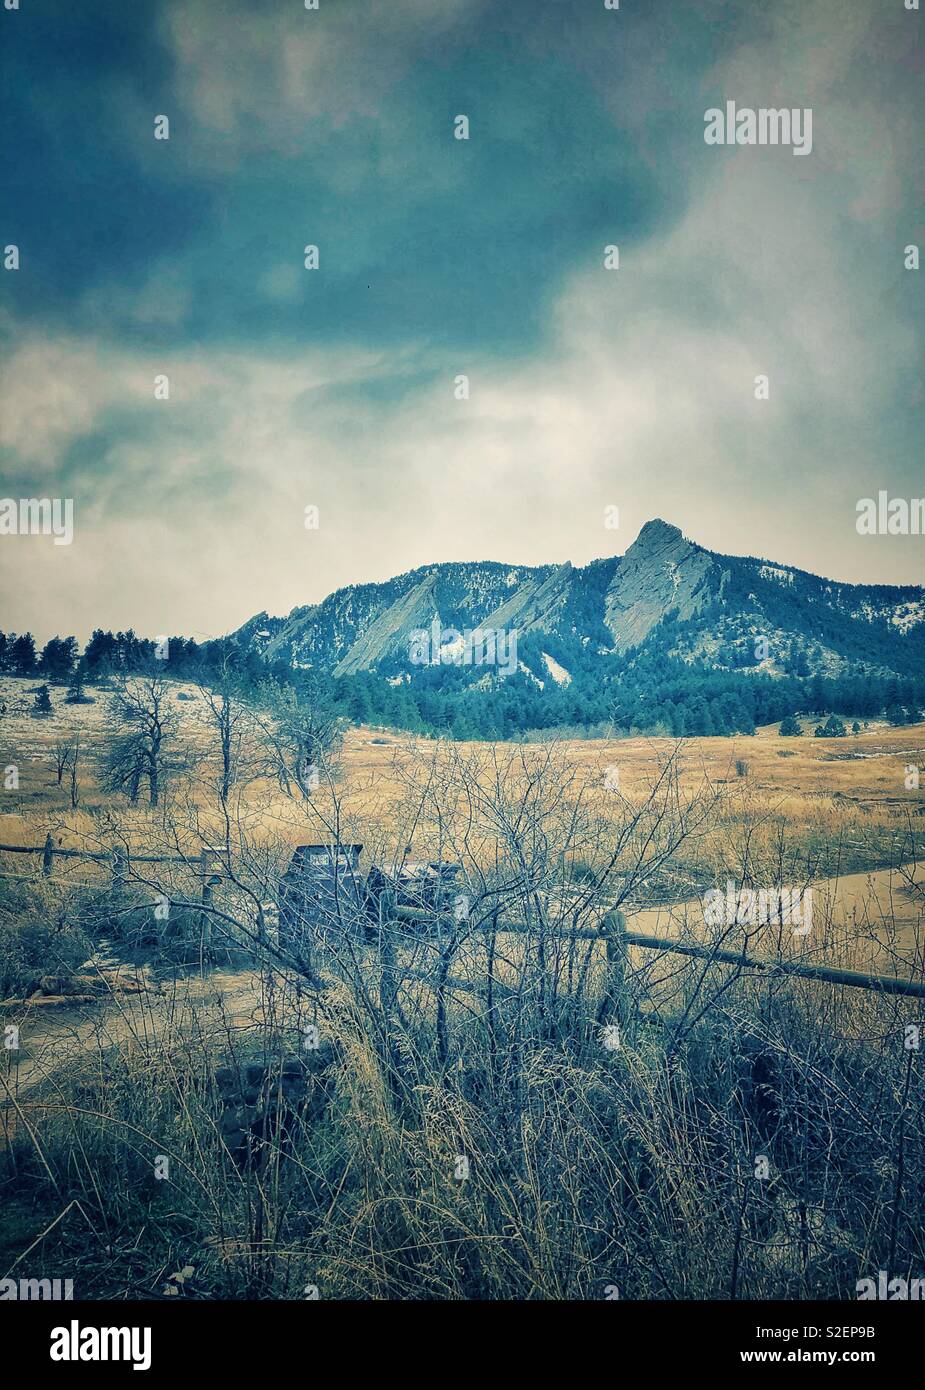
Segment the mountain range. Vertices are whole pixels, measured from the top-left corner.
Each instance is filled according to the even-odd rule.
[[[408,656],[415,632],[497,630],[517,635],[519,672],[536,686],[569,684],[575,663],[587,674],[614,661],[654,650],[704,670],[763,672],[770,676],[839,676],[849,672],[908,677],[925,669],[925,590],[920,586],[857,585],[830,581],[789,565],[713,552],[686,538],[678,527],[656,518],[646,524],[624,554],[576,567],[569,563],[533,567],[490,562],[431,564],[386,581],[341,588],[318,604],[294,609],[286,618],[257,614],[233,634],[237,643],[271,661],[339,677],[367,673],[410,684],[421,674]],[[479,687],[500,679],[477,664],[457,669],[465,683]],[[450,645],[444,648],[444,664],[452,656]]]

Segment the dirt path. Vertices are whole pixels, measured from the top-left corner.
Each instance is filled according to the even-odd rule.
[[[807,959],[816,964],[902,975],[916,969],[925,971],[925,873],[912,864],[904,869],[889,869],[850,874],[812,884],[812,930],[804,937],[785,930],[785,940],[789,936],[793,956]],[[700,933],[703,922],[703,904],[700,898],[628,914],[629,929],[655,936],[673,936],[683,932]]]
[[[104,1053],[114,1047],[144,1049],[170,1036],[177,1037],[190,1024],[192,1008],[220,1010],[231,1028],[245,1026],[256,1021],[261,1008],[261,978],[255,971],[216,971],[202,977],[195,973],[159,982],[149,968],[138,969],[121,964],[118,972],[128,988],[116,988],[101,994],[97,1000],[72,1005],[31,1001],[6,1014],[4,1025],[15,1023],[19,1029],[19,1048],[5,1052],[3,1077],[16,1101],[52,1079],[63,1080],[70,1066],[93,1052]],[[0,1108],[9,1098],[0,1082]]]

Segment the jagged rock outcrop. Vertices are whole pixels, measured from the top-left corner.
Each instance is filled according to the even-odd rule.
[[[619,651],[640,645],[665,614],[675,609],[682,620],[690,619],[702,604],[709,591],[709,581],[718,569],[713,556],[685,538],[679,528],[658,519],[645,525],[624,556],[606,593],[604,622],[614,636],[614,648]]]
[[[517,630],[524,633],[536,630],[549,631],[553,630],[567,600],[574,567],[567,561],[544,580],[532,578],[522,586],[503,604],[483,620],[482,626],[487,629]]]
[[[346,675],[369,669],[382,660],[403,650],[407,651],[411,632],[416,629],[428,629],[435,617],[439,616],[435,596],[437,574],[435,570],[377,617],[362,634],[335,668],[335,676]]]

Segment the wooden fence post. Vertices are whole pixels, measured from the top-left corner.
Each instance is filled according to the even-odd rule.
[[[204,909],[211,907],[213,897],[213,876],[209,865],[215,851],[209,848],[203,848],[200,855],[201,901]],[[203,951],[207,951],[211,948],[212,932],[211,913],[207,910],[200,913],[200,923],[201,943]]]
[[[384,890],[379,899],[379,997],[383,1029],[383,1058],[388,1084],[393,1097],[397,1102],[401,1095],[401,1076],[394,1042],[393,1019],[398,990],[395,939],[395,894]]]
[[[605,938],[606,954],[606,974],[603,998],[598,1014],[598,1021],[607,1024],[615,1024],[622,1028],[629,1020],[629,1011],[626,993],[625,972],[627,948],[625,936],[626,922],[624,913],[617,908],[605,914],[601,922],[601,931]]]
[[[395,902],[394,895],[385,890],[380,896],[378,906],[379,912],[380,1004],[387,1033],[391,1032],[391,1021],[396,995],[394,925],[393,913]]]
[[[491,1068],[493,1075],[497,1064],[498,1044],[495,1011],[495,960],[497,945],[498,923],[499,912],[496,908],[491,915],[489,932],[486,950],[486,969],[487,979],[485,1016],[489,1040]]]
[[[48,877],[52,874],[52,870],[54,853],[53,836],[49,833],[46,837],[43,850],[42,869],[43,876]]]

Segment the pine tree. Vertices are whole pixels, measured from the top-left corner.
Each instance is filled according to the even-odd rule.
[[[87,698],[84,693],[84,687],[87,676],[87,663],[86,658],[82,656],[78,661],[70,677],[66,702],[70,704],[88,703]]]
[[[50,697],[49,688],[47,684],[43,684],[35,690],[35,702],[33,712],[34,715],[43,717],[53,714],[53,709]]]
[[[116,664],[117,643],[113,633],[95,629],[87,645],[84,654],[86,660],[88,675],[92,679],[109,674]]]
[[[21,676],[28,676],[34,673],[36,666],[35,642],[31,633],[27,632],[15,638],[11,648],[10,665],[14,673]]]
[[[73,637],[62,639],[55,637],[48,641],[42,651],[40,663],[40,672],[53,680],[62,681],[68,678],[72,669],[77,649],[77,643]]]

